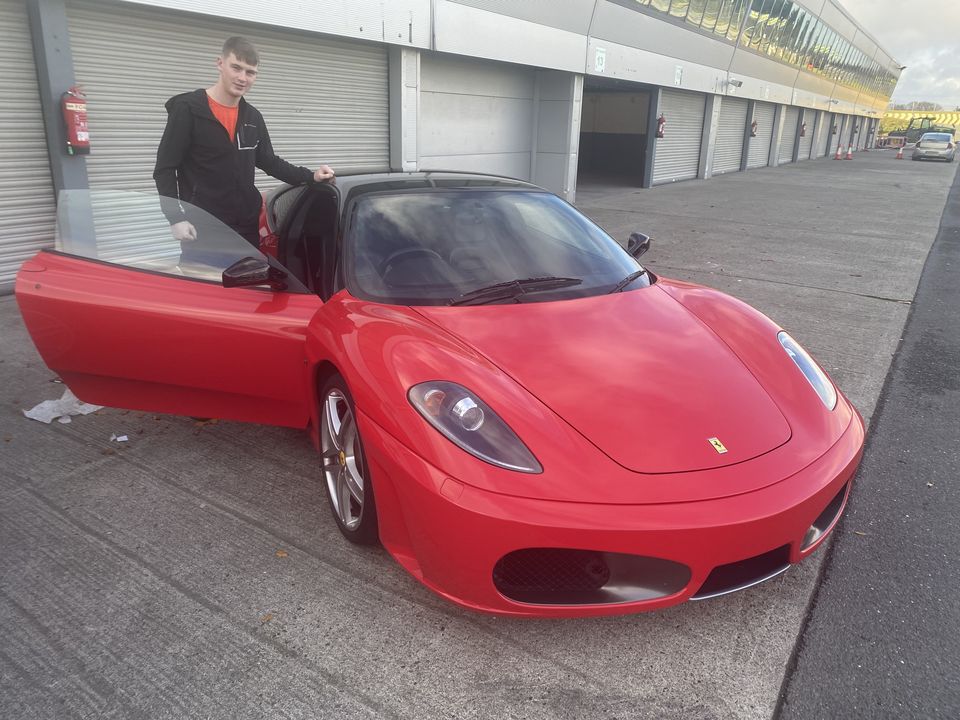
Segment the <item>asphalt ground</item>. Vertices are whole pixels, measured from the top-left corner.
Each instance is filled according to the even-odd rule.
[[[859,481],[853,488],[851,503],[829,557],[783,693],[779,717],[785,720],[842,716],[846,718],[955,718],[960,716],[960,574],[956,553],[960,545],[957,492],[960,479],[960,447],[957,440],[960,412],[960,174],[955,179],[936,241],[928,258],[902,340],[877,409]]]
[[[108,409],[49,426],[24,418],[22,410],[63,393],[27,338],[12,298],[0,298],[0,711],[3,718],[760,718],[771,718],[820,574],[824,550],[771,582],[731,596],[628,617],[555,621],[505,619],[462,611],[420,586],[380,549],[358,549],[342,541],[326,506],[314,453],[304,432]],[[827,159],[644,190],[608,187],[582,188],[577,204],[623,241],[633,229],[653,234],[655,244],[644,260],[658,273],[719,287],[767,312],[813,352],[868,420],[874,412],[940,219],[956,166],[895,161],[891,152],[869,152],[844,162]],[[851,500],[851,517],[859,511],[860,491]],[[845,521],[839,536],[860,530]],[[864,488],[880,481],[861,472]]]

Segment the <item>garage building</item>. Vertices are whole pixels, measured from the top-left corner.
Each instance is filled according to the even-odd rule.
[[[275,0],[268,6],[249,0],[225,3],[209,0],[0,0],[0,57],[12,71],[11,94],[0,109],[6,132],[0,140],[0,185],[4,190],[0,220],[0,292],[10,292],[17,267],[38,249],[52,244],[59,189],[153,191],[152,170],[169,96],[212,84],[220,45],[231,34],[249,36],[262,52],[261,74],[249,98],[266,116],[277,153],[298,165],[331,164],[341,174],[354,171],[447,169],[490,172],[531,180],[573,201],[578,183],[613,182],[641,187],[804,161],[869,146],[899,75],[899,66],[835,0],[587,0],[507,2],[496,0],[355,0],[349,3],[305,4],[296,0]],[[68,155],[60,106],[63,93],[77,83],[87,95],[90,155]],[[265,191],[277,181],[260,175],[258,185]]]

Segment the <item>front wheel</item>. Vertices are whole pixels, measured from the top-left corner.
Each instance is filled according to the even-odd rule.
[[[372,485],[357,424],[354,404],[345,382],[341,376],[335,375],[326,382],[321,394],[321,433],[322,471],[332,512],[340,531],[348,541],[358,544],[375,544],[378,539],[377,517]]]

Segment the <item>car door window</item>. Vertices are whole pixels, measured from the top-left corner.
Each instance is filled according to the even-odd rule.
[[[63,253],[144,271],[204,282],[221,283],[223,271],[239,260],[252,257],[274,263],[234,231],[200,208],[151,193],[110,190],[85,190],[62,190],[58,196],[57,223],[55,249]],[[174,205],[194,227],[196,238],[182,242],[175,239],[164,209],[170,210],[170,203]],[[290,276],[287,290],[293,292],[310,292],[297,280]]]

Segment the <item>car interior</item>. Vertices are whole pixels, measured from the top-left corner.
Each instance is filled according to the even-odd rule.
[[[323,287],[324,277],[322,270],[326,263],[332,261],[337,229],[337,194],[330,186],[318,185],[286,187],[270,195],[267,200],[268,228],[278,234],[277,260],[310,290],[322,297],[327,297],[332,289]]]
[[[609,272],[610,256],[588,243],[576,244],[567,236],[579,234],[579,228],[565,226],[550,214],[540,214],[523,202],[495,202],[462,196],[438,194],[429,199],[398,193],[374,196],[376,200],[359,202],[350,219],[351,244],[345,255],[345,273],[360,297],[405,301],[444,302],[479,288],[526,277],[572,276],[580,278],[600,278]],[[282,188],[267,199],[268,224],[278,235],[277,260],[310,290],[325,300],[340,288],[331,283],[344,283],[323,271],[336,262],[339,194],[329,185],[314,185]]]

